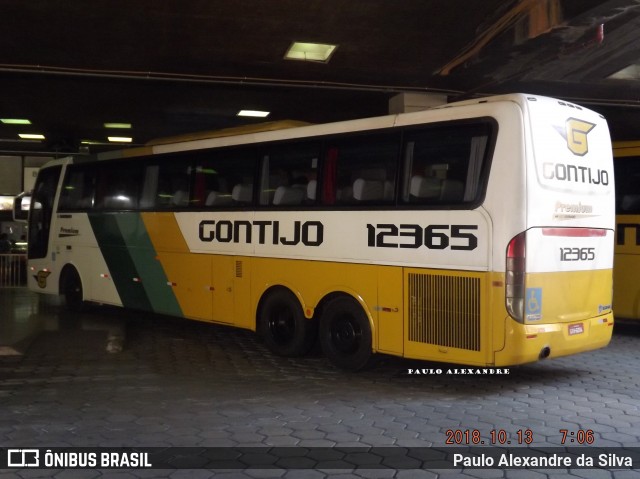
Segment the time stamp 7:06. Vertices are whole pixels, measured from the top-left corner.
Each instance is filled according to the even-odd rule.
[[[449,429],[445,431],[446,436],[445,445],[511,445],[509,444],[527,445],[532,444],[534,440],[534,432],[530,429],[520,429],[511,434],[503,429],[494,429],[489,431],[488,438],[483,438],[482,432],[477,429]],[[574,431],[566,429],[559,429],[560,439],[560,444],[589,445],[593,444],[595,440],[594,432],[590,429],[579,429]]]

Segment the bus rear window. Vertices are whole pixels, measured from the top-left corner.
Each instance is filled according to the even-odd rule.
[[[403,152],[404,157],[402,203],[429,205],[451,205],[475,203],[480,199],[482,180],[488,165],[488,154],[491,137],[491,124],[487,122],[479,124],[467,124],[430,127],[408,132],[405,136]]]

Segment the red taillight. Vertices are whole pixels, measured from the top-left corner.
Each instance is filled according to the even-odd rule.
[[[507,246],[506,259],[505,284],[506,307],[510,316],[519,322],[523,322],[525,287],[526,261],[526,231],[514,236]]]

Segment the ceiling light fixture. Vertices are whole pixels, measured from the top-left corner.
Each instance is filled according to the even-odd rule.
[[[109,123],[104,123],[104,127],[110,129],[131,129],[133,124],[129,123],[107,122]]]
[[[327,64],[338,45],[298,42],[293,42],[284,56],[285,59],[326,63]]]
[[[37,140],[44,140],[45,138],[45,136],[41,134],[30,134],[23,133],[19,134],[20,139]]]
[[[253,117],[264,118],[266,117],[271,113],[267,111],[251,110],[240,110],[237,114],[237,116],[246,117]]]
[[[12,118],[14,119],[0,119],[0,121],[4,124],[12,124],[25,125],[29,125],[31,124],[30,120],[26,119],[18,119]]]
[[[119,137],[111,136],[109,137],[108,138],[109,142],[120,143],[128,143],[132,142],[132,138],[130,137]]]

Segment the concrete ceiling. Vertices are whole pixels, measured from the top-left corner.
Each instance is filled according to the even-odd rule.
[[[355,1],[333,0],[97,0],[90,2],[59,0],[2,0],[3,27],[0,31],[0,118],[29,118],[33,124],[27,127],[0,125],[0,154],[59,154],[79,152],[81,140],[107,141],[103,122],[130,122],[134,128],[124,133],[140,144],[159,137],[265,121],[241,119],[235,115],[242,107],[271,111],[267,120],[292,119],[316,123],[387,114],[389,98],[400,92],[434,92],[447,94],[452,99],[516,91],[553,96],[579,103],[606,114],[614,139],[637,138],[640,115],[640,79],[608,79],[618,70],[640,63],[640,0],[377,0]],[[327,64],[286,60],[283,56],[293,40],[339,45]],[[18,141],[18,132],[41,132],[47,139],[41,142]],[[90,146],[91,152],[110,147]]]

